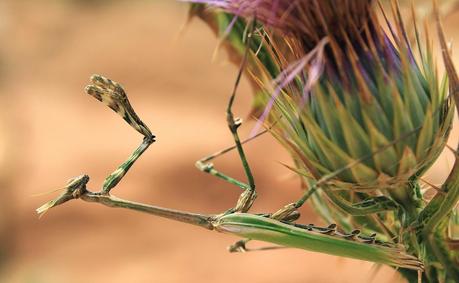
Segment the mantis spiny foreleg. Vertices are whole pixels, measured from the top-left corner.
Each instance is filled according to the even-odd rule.
[[[86,93],[94,97],[105,104],[117,113],[132,127],[144,136],[143,142],[139,146],[126,161],[122,163],[119,167],[106,178],[100,191],[92,194],[106,195],[108,196],[111,190],[118,184],[135,162],[150,145],[155,141],[155,137],[144,123],[140,119],[133,109],[122,86],[118,83],[99,75],[93,75],[89,80],[93,83],[85,88]],[[64,188],[66,190],[57,199],[50,201],[37,209],[37,213],[42,215],[51,208],[57,206],[70,200],[79,198],[87,192],[86,186],[89,181],[89,176],[82,175],[69,180]]]
[[[117,113],[132,127],[144,136],[144,140],[136,150],[132,153],[130,157],[105,179],[101,192],[103,194],[109,194],[112,188],[114,188],[121,180],[135,162],[155,140],[155,136],[151,132],[147,126],[143,123],[133,109],[122,86],[116,82],[99,75],[93,75],[91,78],[92,85],[88,85],[85,89],[87,93],[105,104]]]

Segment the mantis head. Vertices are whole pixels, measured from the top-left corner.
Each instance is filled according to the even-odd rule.
[[[86,190],[86,185],[89,181],[89,176],[84,174],[70,179],[67,183],[65,187],[63,187],[64,192],[57,198],[46,203],[37,209],[36,210],[40,217],[44,215],[49,209],[64,203],[72,199],[79,198]]]

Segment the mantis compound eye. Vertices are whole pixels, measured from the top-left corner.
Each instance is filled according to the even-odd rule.
[[[85,174],[69,179],[69,180],[66,187],[69,189],[67,190],[72,190],[72,188],[77,189],[80,187],[85,186],[89,181],[89,176]]]

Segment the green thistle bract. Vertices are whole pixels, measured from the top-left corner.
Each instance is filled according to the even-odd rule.
[[[384,31],[375,14],[371,1],[326,1],[320,2],[307,0],[297,1],[200,1],[238,15],[255,18],[274,29],[265,43],[270,48],[271,58],[267,60],[266,56],[248,67],[265,92],[264,105],[273,104],[270,121],[275,121],[274,134],[290,150],[298,167],[297,173],[318,179],[337,174],[329,183],[340,188],[366,189],[399,187],[412,177],[422,175],[437,158],[445,144],[453,116],[453,109],[447,96],[447,81],[439,78],[428,42],[424,46],[416,30],[416,42],[414,46],[409,42],[400,17],[390,27],[390,36]],[[317,59],[308,61],[296,74],[280,74],[276,79],[270,67],[263,78],[259,70],[275,61],[280,70],[289,68],[294,60],[301,60],[324,39],[328,42]],[[282,87],[276,96],[271,94],[277,91],[271,87],[273,78]],[[311,84],[308,79],[320,72],[321,76],[317,83]],[[290,81],[283,83],[289,75],[296,77]]]
[[[447,96],[447,82],[440,80],[434,65],[430,48],[422,46],[418,35],[416,47],[420,54],[416,59],[413,46],[409,42],[400,18],[392,28],[391,36],[387,35],[374,15],[370,14],[364,28],[348,31],[342,30],[338,37],[333,34],[327,36],[328,43],[324,48],[322,58],[318,58],[299,73],[293,81],[287,85],[274,100],[271,90],[267,89],[265,98],[267,105],[271,99],[274,103],[270,118],[277,123],[274,132],[276,136],[291,152],[299,168],[297,172],[311,178],[319,179],[330,177],[328,184],[341,189],[347,188],[359,190],[401,188],[412,178],[422,175],[434,162],[444,147],[451,125],[454,110]],[[308,86],[308,77],[317,72],[318,67],[323,69],[320,79],[313,86]],[[303,51],[296,49],[292,53],[300,59]],[[305,42],[304,37],[296,41]]]

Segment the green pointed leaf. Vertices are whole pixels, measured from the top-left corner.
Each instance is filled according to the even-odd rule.
[[[332,95],[327,94],[321,89],[320,93],[315,94],[311,99],[317,101],[318,109],[318,114],[321,115],[321,120],[324,121],[322,129],[326,129],[327,136],[335,143],[338,144],[344,144],[344,139],[341,126],[339,122],[339,116],[337,112],[332,110],[336,105],[335,101],[337,98],[334,99]],[[330,85],[328,88],[328,92],[333,94],[335,92]]]
[[[367,103],[362,109],[363,120],[366,126],[366,119],[371,119],[372,123],[376,129],[389,139],[393,138],[392,128],[391,123],[389,118],[388,120],[387,114],[375,98],[371,103]]]
[[[392,146],[387,148],[380,152],[377,152],[382,148],[387,147],[391,142],[383,134],[379,132],[370,120],[364,116],[365,121],[368,129],[368,133],[370,138],[371,148],[371,152],[374,152],[373,159],[376,167],[379,172],[382,172],[391,176],[396,176],[397,168],[393,165],[398,163],[398,157],[395,148]]]
[[[416,133],[413,133],[414,128],[409,113],[407,112],[399,93],[394,89],[393,96],[392,94],[393,99],[394,117],[393,125],[394,131],[394,140],[396,141],[396,145],[397,152],[401,155],[404,149],[407,144],[410,148],[415,148],[416,142]]]
[[[338,102],[336,104],[336,110],[343,133],[345,140],[346,145],[350,156],[355,159],[361,158],[371,153],[370,143],[369,138],[366,132],[347,110]],[[374,165],[371,158],[362,162],[370,166]]]
[[[417,162],[416,157],[412,150],[407,146],[404,150],[403,153],[402,158],[401,158],[398,170],[398,175],[401,176],[408,174],[412,175],[413,173],[414,175],[414,170],[417,166]]]
[[[423,160],[424,158],[428,153],[430,151],[433,144],[433,135],[434,137],[432,115],[430,108],[428,108],[426,114],[424,121],[424,125],[420,131],[417,143],[416,150],[416,156],[418,160]]]
[[[331,173],[342,168],[355,163],[355,160],[351,157],[337,145],[328,139],[327,138],[309,114],[302,115],[308,120],[308,129],[311,135],[311,139],[314,139],[316,144],[320,150],[322,155],[322,159],[330,165],[334,169]],[[341,174],[347,182],[362,183],[373,182],[377,177],[377,173],[367,166],[362,163],[358,163],[353,166]]]

